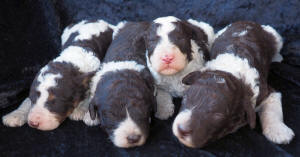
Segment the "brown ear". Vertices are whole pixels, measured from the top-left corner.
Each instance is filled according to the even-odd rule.
[[[203,52],[204,58],[204,60],[208,61],[210,58],[208,47],[208,35],[200,28],[196,26],[195,26],[189,22],[188,21],[184,21],[185,29],[185,31],[189,33],[191,37],[191,39],[193,39]]]
[[[253,109],[252,105],[250,101],[248,102],[244,102],[243,105],[244,108],[247,116],[247,120],[249,125],[250,125],[251,129],[254,129],[256,125],[256,114],[254,108]]]
[[[190,85],[194,83],[194,81],[198,79],[201,74],[201,72],[199,71],[195,71],[193,72],[192,72],[187,75],[182,79],[182,83],[186,85]]]
[[[97,106],[96,106],[92,103],[90,103],[89,106],[89,110],[91,119],[94,120],[95,120],[95,119],[97,115]]]
[[[90,72],[82,75],[80,81],[81,79],[81,82],[83,86],[88,88],[90,86],[90,82],[93,76],[95,75],[96,71],[92,71],[94,72]]]

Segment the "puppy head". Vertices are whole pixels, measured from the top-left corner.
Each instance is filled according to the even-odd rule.
[[[252,94],[249,88],[244,88],[241,81],[235,78],[231,74],[219,71],[207,71],[205,72],[194,72],[189,74],[183,79],[183,83],[191,86],[185,93],[183,98],[181,110],[175,119],[173,126],[173,132],[180,142],[189,147],[202,147],[211,142],[237,130],[239,128],[248,123],[249,123],[252,129],[255,125],[255,113],[250,101]]]
[[[91,78],[94,73],[84,74],[78,73],[77,69],[70,64],[66,63],[54,63],[52,62],[42,69],[33,82],[31,88],[29,97],[32,103],[32,107],[30,110],[28,117],[28,124],[32,127],[41,130],[52,130],[58,127],[63,120],[71,114],[73,110],[77,107],[79,103],[85,99],[88,90],[89,82]]]
[[[153,110],[154,102],[153,90],[149,88],[145,81],[136,71],[128,70],[123,70],[122,73],[115,73],[105,74],[98,84],[96,90],[95,95],[92,100],[89,110],[91,114],[91,118],[93,119],[97,116],[99,117],[101,125],[108,134],[110,138],[114,145],[118,147],[127,148],[137,146],[144,144],[148,135],[149,130],[150,116],[151,111]]]
[[[158,73],[162,75],[173,75],[183,70],[190,61],[193,60],[193,53],[200,53],[198,49],[200,48],[207,60],[208,58],[208,44],[209,46],[208,37],[213,36],[213,29],[208,24],[204,25],[207,26],[208,30],[203,27],[199,25],[195,26],[195,21],[190,20],[188,21],[182,21],[176,17],[169,16],[155,19],[145,34],[145,40],[148,53],[147,55],[150,66]],[[196,45],[192,44],[196,42]]]

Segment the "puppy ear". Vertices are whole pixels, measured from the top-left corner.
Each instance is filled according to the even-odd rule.
[[[185,31],[189,33],[191,37],[191,39],[195,41],[196,43],[200,48],[203,52],[204,58],[207,62],[210,59],[209,50],[212,44],[214,37],[214,31],[212,27],[208,24],[203,22],[199,22],[195,20],[189,19],[188,21],[184,21],[185,27],[186,28]]]
[[[97,115],[97,106],[92,103],[89,104],[89,110],[92,121],[93,119],[94,121]]]
[[[186,85],[190,85],[194,83],[194,81],[198,79],[201,74],[201,72],[199,71],[195,71],[193,72],[192,72],[187,75],[183,78],[182,83]]]
[[[246,110],[248,124],[250,125],[251,129],[255,128],[256,124],[256,114],[254,110],[254,109],[251,104],[244,104],[245,112]]]
[[[93,76],[95,75],[96,71],[92,71],[94,72],[91,72],[81,75],[81,79],[80,77],[81,83],[82,85],[87,88],[90,86],[90,83]]]
[[[243,107],[246,113],[248,124],[250,125],[251,129],[255,128],[256,122],[256,115],[254,107],[252,106],[252,102],[248,100],[251,100],[252,96],[253,95],[249,94],[243,97],[245,98],[242,98],[246,101],[243,102]],[[244,93],[252,93],[248,91],[246,92]]]

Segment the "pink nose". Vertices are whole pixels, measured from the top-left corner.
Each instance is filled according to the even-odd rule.
[[[34,128],[37,128],[39,126],[39,122],[31,121],[29,121],[29,125]]]
[[[168,64],[172,63],[172,62],[174,58],[174,56],[172,55],[166,55],[160,59],[166,64]]]
[[[185,127],[182,125],[178,125],[178,131],[181,137],[185,137],[190,135],[192,132],[192,130],[187,127]]]

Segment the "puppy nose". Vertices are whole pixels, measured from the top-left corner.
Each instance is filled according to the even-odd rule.
[[[29,121],[29,125],[34,128],[37,128],[39,126],[39,122]]]
[[[136,143],[140,140],[141,136],[142,135],[130,135],[127,137],[128,143],[132,144]]]
[[[166,55],[160,59],[166,64],[170,64],[174,58],[174,56],[172,55]]]
[[[192,132],[192,130],[188,127],[183,126],[185,125],[179,124],[178,126],[178,130],[179,134],[183,137],[189,136]]]

